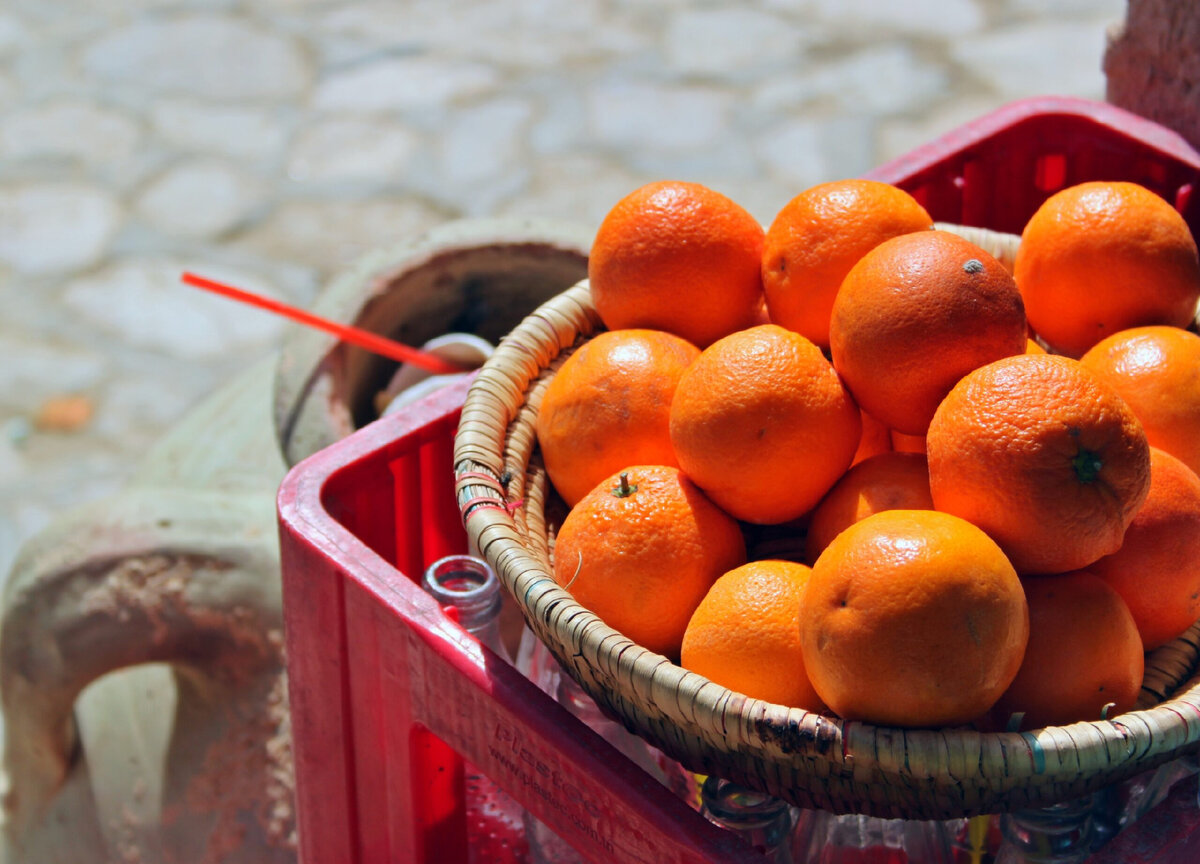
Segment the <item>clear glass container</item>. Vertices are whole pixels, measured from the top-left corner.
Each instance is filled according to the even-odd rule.
[[[1019,811],[1001,816],[1003,842],[996,860],[998,864],[1073,864],[1084,861],[1093,851],[1095,839],[1095,824],[1093,813],[1096,803],[1095,796],[1089,796],[1045,807]]]
[[[551,652],[532,631],[526,628],[522,635],[515,666],[541,689],[554,698],[577,718],[678,797],[697,807],[699,796],[697,778],[673,760],[608,716],[571,676],[563,670]],[[575,864],[584,860],[547,826],[527,812],[524,817],[526,837],[530,847],[530,859],[533,864]]]
[[[800,810],[792,840],[792,848],[795,859],[810,864],[952,864],[956,861],[955,849],[966,826],[966,820],[932,821],[888,819],[858,814],[834,814],[823,810]]]
[[[501,638],[499,620],[503,599],[500,583],[494,571],[486,561],[469,555],[452,555],[437,560],[426,569],[423,578],[423,588],[443,606],[455,608],[459,624],[503,660],[511,663],[512,659]]]
[[[422,586],[442,607],[454,609],[460,626],[505,662],[513,662],[501,638],[499,618],[503,605],[503,596],[498,578],[487,561],[468,555],[453,555],[434,561],[423,574]],[[524,807],[499,787],[488,777],[444,744],[439,742],[432,746],[444,762],[450,781],[469,804],[468,810],[473,816],[467,824],[469,864],[488,864],[486,850],[496,842],[516,844],[524,834],[523,819]]]
[[[773,864],[791,864],[808,859],[794,859],[792,850],[793,808],[783,800],[714,776],[707,776],[700,789],[701,812],[709,821],[736,833],[750,846],[762,854]]]

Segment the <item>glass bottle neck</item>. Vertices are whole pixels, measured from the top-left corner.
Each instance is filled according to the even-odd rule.
[[[701,789],[702,814],[711,822],[736,832],[751,846],[766,855],[768,859],[776,864],[790,864],[791,860],[788,844],[793,822],[791,809],[785,801],[710,775],[705,780]]]
[[[502,641],[499,626],[499,615],[502,603],[500,584],[494,571],[486,561],[467,555],[455,555],[442,558],[430,565],[424,573],[423,588],[442,605],[456,608],[460,625],[504,660],[511,662],[509,654]]]
[[[1032,864],[1066,864],[1083,860],[1089,855],[1093,836],[1092,795],[1043,808],[1021,811],[1004,816],[1000,822],[1004,839],[1021,862]]]

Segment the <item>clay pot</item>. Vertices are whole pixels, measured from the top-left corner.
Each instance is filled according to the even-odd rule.
[[[295,860],[290,741],[283,653],[275,494],[287,467],[375,418],[374,400],[397,366],[321,333],[297,328],[289,333],[279,356],[259,364],[195,409],[147,457],[126,490],[62,516],[23,547],[9,579],[0,612],[0,691],[5,717],[5,861],[288,862]],[[479,220],[450,223],[406,244],[370,254],[321,293],[312,309],[417,346],[448,332],[473,333],[494,344],[529,312],[585,275],[589,232],[574,227],[530,221]]]
[[[339,321],[349,321],[409,345],[421,345],[439,335],[454,332],[475,334],[494,344],[538,305],[586,276],[586,262],[592,231],[558,221],[520,220],[464,220],[445,224],[401,245],[371,253],[327,287],[311,310]],[[274,408],[281,450],[290,466],[348,434],[376,417],[375,396],[385,388],[397,364],[315,330],[296,327],[286,337],[279,363]]]

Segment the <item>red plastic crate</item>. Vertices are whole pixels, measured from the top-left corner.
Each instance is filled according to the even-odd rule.
[[[1091,180],[1122,180],[1140,183],[1168,200],[1183,215],[1195,237],[1200,235],[1200,155],[1181,136],[1157,124],[1105,103],[1065,97],[1040,97],[1013,102],[871,171],[866,177],[898,185],[912,194],[936,220],[1020,234],[1027,220],[1046,198],[1064,187]]]
[[[436,767],[419,758],[431,732],[439,736],[596,862],[704,862],[724,864],[765,860],[694,813],[501,660],[482,649],[409,578],[442,555],[462,551],[466,544],[452,496],[450,446],[467,387],[457,384],[415,405],[410,412],[377,422],[299,465],[286,478],[279,497],[301,862],[440,864],[473,861],[501,864],[524,861],[523,840],[512,809],[469,790],[449,807],[435,807]],[[1183,864],[1200,859],[1200,814],[1195,777],[1177,784],[1165,802],[1104,848],[1089,864]]]
[[[289,678],[301,860],[310,864],[502,862],[525,860],[515,813],[494,795],[447,801],[434,735],[446,743],[587,857],[598,862],[762,862],[763,857],[703,819],[508,665],[483,649],[415,584],[427,564],[445,555],[466,551],[466,540],[453,494],[452,442],[467,385],[460,383],[433,395],[402,414],[380,420],[298,465],[285,479],[279,498]]]
[[[443,555],[465,551],[466,541],[453,495],[452,444],[466,383],[443,390],[398,415],[378,421],[298,465],[286,477],[278,497],[301,860],[307,864],[503,862],[525,860],[516,813],[483,785],[466,791],[448,782],[453,761],[446,744],[589,858],[599,862],[747,862],[764,860],[734,838],[704,821],[510,667],[480,647],[415,584],[425,566]],[[1014,103],[869,174],[912,191],[936,219],[1018,232],[1032,211],[1057,188],[1088,179],[1125,179],[1142,183],[1175,203],[1198,235],[1200,206],[1192,192],[1200,176],[1200,156],[1175,134],[1111,106],[1071,99],[1036,99]],[[1170,819],[1154,830],[1151,817],[1116,839],[1097,860],[1161,864],[1193,860],[1200,841],[1193,783],[1172,793]]]

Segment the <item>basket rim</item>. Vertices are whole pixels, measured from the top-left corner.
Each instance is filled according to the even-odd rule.
[[[516,599],[527,622],[585,689],[637,731],[688,767],[754,786],[804,806],[925,818],[946,818],[1005,809],[1071,798],[1181,755],[1200,743],[1200,622],[1153,655],[1178,669],[1142,691],[1146,706],[1109,718],[1014,732],[884,727],[757,700],[721,686],[630,640],[583,606],[553,580],[543,523],[544,484],[526,483],[526,469],[536,445],[530,428],[517,422],[522,411],[536,413],[539,390],[576,343],[602,329],[585,279],[535,310],[500,343],[467,392],[454,449],[455,491],[468,535]],[[671,747],[671,724],[734,757],[731,765],[703,749]],[[769,766],[799,766],[812,772],[810,789],[786,789]],[[978,806],[954,805],[954,788],[983,784]],[[911,803],[906,788],[915,783],[947,801]],[[757,754],[767,765],[766,777],[738,769],[746,754]],[[1031,780],[1049,781],[1052,791],[1040,799],[1024,786]],[[1004,246],[1011,256],[1020,238],[985,231]],[[825,780],[856,790],[847,801],[844,789],[823,793]],[[642,719],[636,712],[651,704],[661,716]]]

